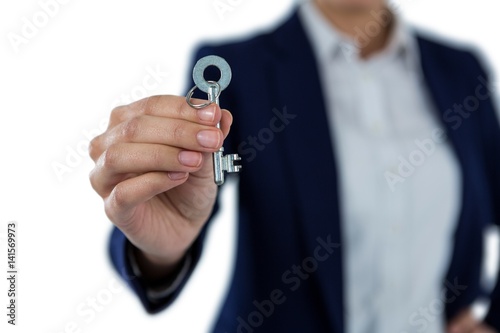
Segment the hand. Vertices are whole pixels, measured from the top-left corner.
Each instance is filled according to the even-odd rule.
[[[218,188],[214,183],[211,153],[219,149],[228,133],[232,122],[232,115],[226,110],[222,110],[214,104],[200,110],[194,109],[187,104],[184,97],[170,96],[153,96],[128,105],[115,108],[111,113],[109,125],[106,131],[92,140],[88,152],[96,164],[90,175],[91,186],[104,200],[105,211],[108,217],[126,236],[148,262],[147,267],[161,267],[163,273],[175,267],[197,236],[213,209]],[[214,127],[220,120],[222,129]],[[194,100],[193,103],[202,103],[207,101]]]
[[[472,309],[468,308],[468,309],[462,311],[449,322],[447,328],[447,333],[498,333],[496,330],[485,324],[480,322],[475,318],[473,314]]]

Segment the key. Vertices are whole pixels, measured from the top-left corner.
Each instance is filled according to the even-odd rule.
[[[186,96],[186,100],[189,105],[197,109],[205,107],[213,103],[219,104],[219,97],[222,91],[227,88],[231,80],[232,73],[229,65],[223,58],[213,55],[202,58],[198,61],[193,68],[193,78],[195,85],[188,93]],[[222,146],[218,151],[213,153],[214,182],[218,185],[222,185],[224,182],[224,172],[235,173],[239,172],[241,168],[241,165],[234,163],[241,160],[238,154],[232,154],[224,155],[224,149]],[[196,105],[191,103],[191,98],[196,87],[197,88],[208,94],[208,103]],[[204,70],[210,66],[214,66],[218,68],[220,72],[220,77],[219,81],[207,81],[204,77]],[[220,128],[220,123],[218,123],[216,128]]]

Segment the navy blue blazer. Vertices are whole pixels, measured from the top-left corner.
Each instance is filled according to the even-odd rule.
[[[211,54],[220,55],[228,61],[233,71],[233,80],[221,97],[221,105],[233,112],[234,120],[231,133],[225,144],[227,152],[239,152],[243,159],[239,185],[237,255],[233,278],[220,315],[214,328],[216,332],[343,332],[344,324],[341,227],[336,166],[317,65],[310,43],[296,11],[284,23],[271,32],[243,41],[223,45],[202,47],[196,54],[196,59]],[[486,86],[488,76],[472,53],[438,43],[418,35],[422,69],[431,96],[461,167],[463,191],[461,212],[454,236],[453,255],[442,287],[447,289],[444,315],[448,318],[469,305],[481,294],[480,271],[483,254],[483,230],[492,223],[500,224],[500,131],[493,104]],[[155,313],[167,307],[178,295],[186,281],[166,300],[157,303],[147,300],[144,281],[134,276],[126,256],[126,237],[115,227],[110,241],[110,253],[114,266],[138,295],[148,313]],[[498,284],[491,294],[492,303],[486,321],[500,331],[500,288]],[[206,227],[191,248],[193,259],[188,278],[201,254]],[[460,113],[453,111],[454,104],[464,104],[470,112]],[[294,265],[303,267],[301,272],[294,270]]]

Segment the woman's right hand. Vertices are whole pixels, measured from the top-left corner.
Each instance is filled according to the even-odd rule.
[[[165,274],[174,269],[196,238],[209,217],[214,205],[218,189],[213,178],[213,168],[211,154],[219,149],[229,132],[232,121],[232,117],[228,110],[221,110],[215,103],[198,110],[188,106],[184,97],[172,96],[153,96],[128,105],[115,108],[111,113],[109,125],[105,132],[93,139],[90,144],[89,153],[96,164],[90,175],[91,186],[103,199],[106,214],[113,224],[119,228],[139,251],[141,259],[146,260],[140,264],[154,274],[155,269]],[[220,121],[221,130],[214,126]],[[203,103],[207,101],[194,100],[195,103]]]

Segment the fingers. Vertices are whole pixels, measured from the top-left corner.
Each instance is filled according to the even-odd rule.
[[[120,143],[112,146],[103,153],[96,163],[96,165],[90,175],[91,184],[99,195],[106,197],[115,185],[120,182],[135,175],[154,171],[173,172],[181,172],[185,173],[199,171],[204,158],[201,152],[185,150],[165,145],[141,143]]]
[[[226,138],[229,133],[230,128],[232,124],[233,120],[232,114],[227,110],[223,109],[222,112],[220,126],[223,133],[224,139]]]
[[[187,180],[189,174],[185,173],[149,172],[126,180],[116,185],[113,189],[109,196],[104,199],[105,207],[105,211],[109,219],[115,223],[119,227],[123,230],[129,227],[128,221],[132,221],[140,204],[149,200],[155,196],[183,183]],[[141,225],[135,225],[134,228],[141,228]]]
[[[117,126],[98,138],[94,144],[98,144],[99,148],[92,151],[93,158],[99,158],[97,156],[114,144],[127,142],[134,143],[150,143],[161,144],[189,150],[194,150],[204,152],[213,152],[221,147],[223,140],[223,132],[215,127],[202,125],[197,124],[183,120],[151,116],[139,116]]]
[[[190,174],[197,179],[207,180],[211,177],[212,167],[209,153],[220,149],[233,121],[229,111],[220,109],[215,103],[201,109],[194,109],[187,104],[185,98],[176,96],[153,96],[128,105],[115,108],[112,112],[108,129],[102,134],[92,140],[89,147],[89,153],[96,164],[90,175],[91,184],[98,194],[105,199],[108,215],[129,215],[133,206],[146,201],[159,193],[169,190],[185,182]],[[202,103],[206,101],[194,99],[193,103]],[[215,127],[220,121],[220,128]]]
[[[111,113],[108,129],[110,129],[121,123],[141,115],[148,115],[178,119],[182,119],[194,122],[200,122],[207,125],[215,125],[220,119],[220,108],[214,104],[212,104],[205,108],[197,110],[188,105],[184,97],[168,95],[162,95],[158,96],[153,96],[145,98],[127,105],[116,107]],[[207,102],[206,100],[192,99],[193,103],[200,104]],[[214,113],[209,111],[215,109]]]
[[[200,110],[196,110],[188,106],[183,99],[180,107],[183,111],[177,110],[175,105],[163,109],[151,108],[151,115],[138,115],[138,111],[130,111],[131,105],[113,110],[111,119],[120,119],[121,123],[117,124],[92,140],[89,147],[89,155],[95,161],[110,147],[114,144],[122,142],[149,143],[155,143],[173,146],[184,149],[205,152],[213,152],[220,148],[224,139],[228,134],[233,119],[228,110],[222,110],[215,104]],[[220,120],[221,130],[214,127]],[[179,103],[178,99],[172,97],[170,100]],[[119,113],[128,113],[128,116],[116,115]],[[207,117],[213,120],[202,120]]]

